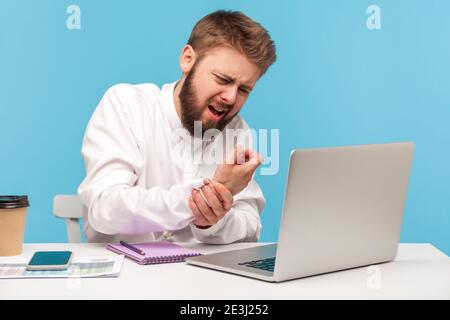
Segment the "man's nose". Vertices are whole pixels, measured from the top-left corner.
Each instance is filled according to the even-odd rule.
[[[238,90],[238,86],[234,85],[232,86],[227,86],[227,88],[223,90],[220,97],[221,97],[222,102],[229,105],[233,105],[235,103],[237,95]]]

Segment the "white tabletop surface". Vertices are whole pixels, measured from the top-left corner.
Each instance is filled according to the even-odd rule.
[[[9,299],[222,299],[249,299],[253,300],[264,299],[450,299],[450,258],[430,244],[400,244],[398,254],[394,262],[337,272],[279,283],[271,283],[189,265],[182,263],[141,266],[126,259],[119,278],[48,279],[0,279],[0,300]],[[106,256],[115,254],[105,249],[105,244],[72,244],[25,244],[23,255],[16,257],[0,258],[0,262],[11,262],[20,258],[30,258],[33,252],[40,250],[72,250],[76,256]],[[210,253],[254,246],[263,243],[239,243],[224,246],[197,244],[185,245],[192,247],[203,253]]]

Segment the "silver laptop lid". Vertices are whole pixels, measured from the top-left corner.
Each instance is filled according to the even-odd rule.
[[[392,260],[396,255],[400,234],[403,213],[414,147],[414,143],[395,143],[391,144],[368,145],[320,149],[296,150],[291,153],[276,259],[274,278],[278,281]]]

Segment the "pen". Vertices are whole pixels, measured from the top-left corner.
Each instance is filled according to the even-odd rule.
[[[120,244],[129,249],[141,255],[146,255],[144,254],[146,253],[141,250],[132,245],[127,243],[124,241],[120,241]]]

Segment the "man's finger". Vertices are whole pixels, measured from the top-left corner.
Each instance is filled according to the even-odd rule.
[[[204,199],[201,196],[199,191],[195,190],[194,189],[192,193],[193,195],[193,199],[199,210],[207,221],[211,224],[215,224],[215,215]]]
[[[204,217],[202,213],[201,213],[192,197],[190,197],[188,203],[189,206],[194,215],[195,218],[194,223],[195,224],[199,226],[209,226],[210,224]]]
[[[245,162],[245,148],[242,146],[238,144],[235,144],[233,148],[227,155],[225,161],[226,164],[234,165],[235,164],[240,164],[244,162]]]
[[[263,158],[262,155],[253,150],[249,149],[248,148],[245,152],[245,156],[247,160],[246,163],[254,165],[257,167],[258,166],[263,162]]]
[[[213,190],[208,186],[204,186],[203,188],[202,186],[202,190],[206,198],[206,199],[215,215],[219,218],[223,217],[225,211],[222,203],[218,198]]]
[[[222,203],[223,207],[227,212],[231,209],[233,202],[233,196],[231,192],[226,187],[219,183],[213,183],[212,186],[216,192],[219,198],[220,197],[221,198],[223,202]]]
[[[208,206],[209,207],[211,207],[210,203],[209,203],[204,194],[202,190],[197,188],[194,189],[196,190],[200,193],[197,193],[201,196]]]

